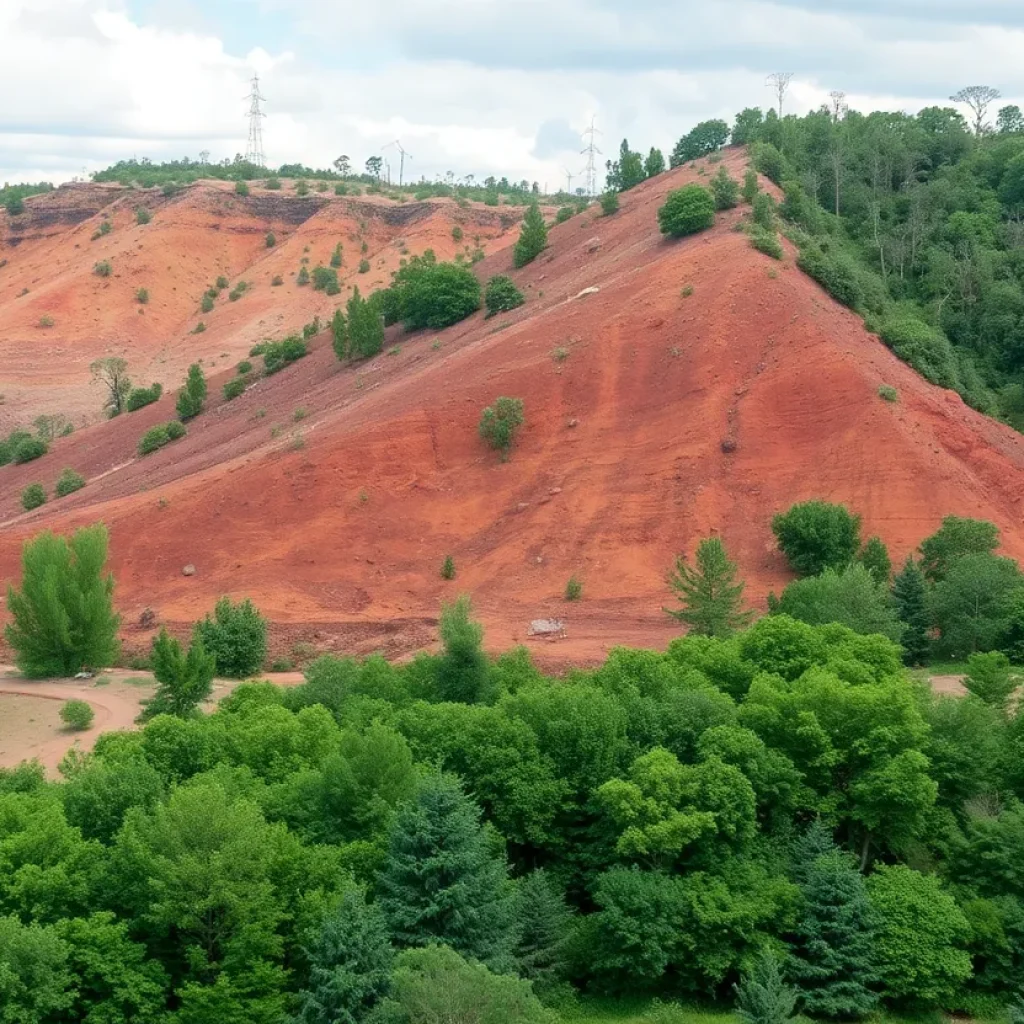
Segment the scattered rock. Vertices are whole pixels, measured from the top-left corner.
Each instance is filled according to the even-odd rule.
[[[553,487],[549,489],[549,495],[556,495],[562,493],[562,487]]]
[[[593,294],[597,294],[600,290],[598,286],[592,286],[582,290],[574,297],[576,300]]]
[[[725,438],[720,443],[721,451],[726,454],[734,453],[737,449],[737,442],[731,438]]]
[[[567,423],[568,428],[575,428],[579,422],[577,418],[570,418]]]
[[[94,677],[94,673],[90,671],[82,671],[75,674],[74,679],[90,679]]]
[[[521,512],[525,510],[525,509],[529,507],[529,502],[521,502],[517,506],[516,511]]]
[[[601,240],[597,237],[592,237],[586,244],[588,253],[593,253],[597,251],[601,248]]]
[[[196,572],[196,567],[190,563],[185,565],[182,569],[182,574],[187,577],[193,576]]]

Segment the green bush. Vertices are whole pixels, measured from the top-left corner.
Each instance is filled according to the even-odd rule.
[[[135,297],[138,302],[143,305],[148,304],[149,300],[149,290],[143,287],[137,290]]]
[[[265,240],[265,244],[266,248],[273,248],[276,244],[276,235],[271,231],[266,233]]]
[[[159,424],[147,430],[140,440],[137,449],[139,455],[144,456],[156,451],[171,442],[185,436],[186,430],[180,422],[175,420],[165,424]]]
[[[423,256],[414,256],[394,275],[392,284],[381,299],[385,322],[389,324],[401,319],[408,330],[427,328],[438,330],[463,320],[481,307],[481,290],[479,281],[469,268],[453,263],[438,263],[432,251],[428,250]]]
[[[283,278],[279,275],[274,275],[271,281],[271,286],[274,287],[283,286]]]
[[[223,396],[225,400],[230,401],[242,395],[246,388],[246,381],[241,377],[235,377],[223,385]]]
[[[843,254],[832,252],[826,252],[815,241],[810,241],[802,247],[797,261],[798,266],[825,288],[830,295],[842,304],[850,308],[859,307],[863,297],[856,267]]]
[[[795,572],[802,576],[815,576],[830,568],[842,571],[853,560],[860,548],[860,517],[849,512],[844,506],[816,500],[794,504],[787,512],[777,514],[772,521],[772,529],[780,548]]]
[[[750,236],[751,244],[755,249],[777,260],[783,260],[784,251],[780,241],[774,230],[767,230],[761,227],[755,227]]]
[[[508,276],[499,275],[491,278],[486,288],[484,299],[488,318],[500,312],[506,312],[525,304],[525,298]]]
[[[206,653],[215,656],[217,674],[231,678],[245,678],[260,670],[267,655],[267,623],[248,598],[236,605],[227,597],[223,597],[216,604],[212,618],[208,615],[196,625],[195,635],[201,641]]]
[[[620,207],[620,202],[618,192],[609,190],[602,194],[599,201],[603,214],[606,216],[612,215],[618,211]]]
[[[308,195],[309,191],[308,183],[304,180],[298,180],[295,185],[295,194],[301,197]]]
[[[883,341],[900,359],[909,364],[929,382],[946,388],[959,390],[961,382],[953,349],[947,337],[939,330],[909,316],[892,317],[883,323],[879,332]]]
[[[659,226],[662,233],[672,237],[680,237],[704,230],[712,226],[714,222],[715,204],[711,193],[706,189],[697,185],[688,185],[669,193],[664,204],[658,211]]]
[[[185,436],[187,432],[185,427],[179,420],[172,420],[167,423],[166,428],[168,439],[171,441],[177,440]]]
[[[744,175],[744,183],[742,189],[742,197],[745,202],[752,204],[759,191],[759,184],[757,174],[753,169],[748,168]]]
[[[248,196],[250,193],[249,187],[246,181],[242,180],[238,180],[235,184],[234,189],[236,194],[242,196]]]
[[[878,395],[885,401],[891,403],[895,403],[899,401],[899,394],[897,389],[889,385],[881,384],[878,389]]]
[[[208,313],[214,309],[214,301],[208,293],[204,293],[201,303],[201,312]]]
[[[453,239],[457,244],[461,242],[463,238],[463,229],[458,225],[453,226],[451,234]]]
[[[151,213],[144,207],[136,207],[136,219],[138,225],[144,225],[149,223],[151,219]]]
[[[777,185],[781,186],[784,178],[787,177],[787,166],[785,158],[776,146],[765,142],[758,142],[752,148],[752,156],[755,169]]]
[[[513,252],[514,267],[520,268],[533,261],[547,245],[547,228],[537,203],[532,203],[528,209],[524,219],[519,238],[515,244]]]
[[[567,582],[564,595],[566,601],[576,601],[580,599],[582,595],[582,582],[577,576],[572,576]]]
[[[215,286],[218,291],[221,291],[229,287],[229,279],[223,275],[219,275],[216,279]]]
[[[25,511],[30,511],[41,506],[46,502],[47,498],[45,490],[42,484],[38,483],[32,483],[23,489],[21,496],[21,502],[22,506]]]
[[[112,264],[108,261],[104,260],[96,263],[93,268],[94,274],[101,277],[109,277],[112,273]]]
[[[247,360],[243,360],[237,365],[236,370],[239,376],[243,376],[251,372],[253,368],[252,363]]]
[[[84,487],[86,482],[84,477],[70,468],[65,468],[58,479],[55,488],[55,495],[59,498],[66,496]]]
[[[262,354],[264,358],[264,370],[267,375],[272,375],[280,371],[286,366],[307,354],[307,346],[301,338],[293,335],[276,342],[266,342],[262,349]]]
[[[336,269],[341,267],[343,263],[343,252],[342,245],[339,241],[332,252],[330,260],[330,266]]]
[[[189,368],[184,386],[177,396],[176,409],[178,416],[183,420],[193,418],[202,412],[207,394],[207,384],[202,368],[198,363],[194,363]]]
[[[125,405],[127,411],[135,411],[155,402],[162,396],[162,385],[158,383],[154,383],[150,388],[135,388],[130,391],[126,400]]]
[[[754,224],[762,229],[775,232],[777,225],[777,207],[773,198],[766,193],[758,192],[752,202],[752,216]]]
[[[479,426],[479,434],[492,448],[501,452],[504,459],[514,443],[515,437],[524,422],[524,410],[522,398],[499,397],[493,406],[483,409]]]
[[[314,270],[312,275],[313,287],[315,291],[324,291],[329,295],[334,295],[340,293],[340,287],[336,270],[330,267],[318,266]]]
[[[555,221],[557,225],[565,222],[573,217],[576,211],[573,206],[563,206],[557,211]]]
[[[365,259],[362,259],[359,264],[358,271],[361,275],[369,272],[371,268],[369,261]]]
[[[12,461],[16,464],[24,464],[44,456],[48,451],[48,445],[40,438],[25,435],[18,440],[12,451]]]
[[[310,283],[310,275],[306,266],[302,265],[296,279],[296,283],[300,286],[304,286]]]
[[[711,180],[711,190],[716,210],[722,211],[734,208],[740,203],[740,185],[730,177],[725,167],[721,166],[715,176]]]
[[[65,702],[61,707],[59,714],[62,721],[68,729],[78,731],[87,729],[92,725],[94,718],[94,713],[90,704],[82,700],[74,699]]]
[[[456,569],[454,560],[451,555],[447,555],[444,560],[441,569],[440,574],[443,579],[448,580],[454,579],[456,575]]]
[[[268,177],[264,183],[264,187],[269,190],[280,190],[282,186],[279,178],[275,177]]]

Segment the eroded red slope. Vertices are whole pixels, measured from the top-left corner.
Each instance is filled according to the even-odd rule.
[[[324,338],[308,359],[194,422],[188,438],[148,459],[131,461],[134,444],[148,422],[169,418],[170,402],[68,438],[40,463],[2,470],[0,511],[12,516],[25,481],[55,477],[62,464],[86,464],[93,479],[84,491],[0,529],[0,571],[14,573],[21,539],[43,525],[59,528],[100,518],[110,524],[120,603],[130,621],[147,605],[170,624],[191,622],[221,594],[250,595],[276,621],[279,638],[303,636],[328,649],[403,651],[432,640],[439,603],[460,592],[471,593],[495,649],[524,638],[529,619],[553,614],[568,620],[569,640],[543,647],[548,659],[593,660],[612,644],[663,644],[675,631],[660,609],[667,599],[664,577],[674,556],[716,531],[738,561],[756,603],[788,577],[769,530],[772,513],[810,496],[844,502],[864,516],[864,534],[879,533],[899,560],[949,512],[998,522],[1008,554],[1023,558],[1024,438],[968,409],[957,396],[926,384],[795,267],[791,254],[780,264],[756,252],[734,227],[742,211],[721,215],[714,230],[684,241],[665,242],[657,232],[656,211],[668,189],[698,176],[682,168],[626,194],[614,218],[577,217],[552,230],[550,250],[516,277],[529,302],[512,314],[486,321],[479,315],[439,335],[397,336],[401,351],[353,368],[339,366]],[[476,438],[480,409],[501,394],[524,398],[527,423],[511,460],[503,465]],[[561,594],[572,573],[584,580],[583,601],[566,605]],[[483,275],[512,270],[507,250],[479,265]],[[459,571],[455,582],[442,581],[439,565],[450,552]],[[885,403],[876,393],[883,382],[899,389],[899,403]],[[734,177],[743,173],[740,153],[727,156]]]

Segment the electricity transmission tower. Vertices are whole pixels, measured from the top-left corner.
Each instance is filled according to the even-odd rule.
[[[596,190],[596,179],[597,171],[595,157],[602,154],[600,149],[596,146],[594,136],[602,134],[594,125],[594,118],[592,118],[589,128],[584,131],[582,135],[589,138],[589,144],[580,152],[588,157],[587,165],[585,170],[586,184],[587,197],[593,197]]]
[[[258,75],[254,74],[251,82],[250,107],[248,114],[249,122],[249,128],[246,158],[248,162],[260,167],[265,167],[265,159],[263,150],[262,127],[262,120],[266,115],[261,111],[260,104],[266,100],[260,93]]]
[[[382,148],[386,149],[392,146],[396,146],[400,154],[400,176],[399,185],[402,186],[404,177],[404,162],[407,156],[412,161],[413,156],[404,150],[400,141],[396,139],[394,142],[388,144]]]
[[[794,72],[776,72],[769,75],[766,81],[766,85],[771,86],[776,93],[778,100],[778,108],[779,118],[781,119],[783,115],[783,102],[784,96],[794,76]]]

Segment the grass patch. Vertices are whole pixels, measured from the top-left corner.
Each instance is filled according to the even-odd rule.
[[[886,402],[895,403],[899,401],[899,394],[896,388],[884,384],[879,386],[878,391],[878,396]]]
[[[687,285],[682,288],[680,293],[682,298],[687,298],[693,295],[694,289],[692,285]]]

